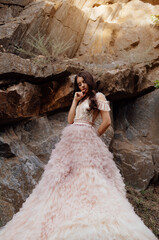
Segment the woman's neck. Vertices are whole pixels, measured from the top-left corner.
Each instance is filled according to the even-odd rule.
[[[86,100],[86,99],[90,97],[86,94],[81,100],[82,101]]]
[[[89,97],[90,96],[86,95],[79,101],[79,105],[80,104],[85,101],[85,100],[89,98]]]

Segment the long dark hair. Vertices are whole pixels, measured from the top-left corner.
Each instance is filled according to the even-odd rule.
[[[93,77],[90,73],[86,71],[81,71],[83,72],[79,72],[75,77],[74,86],[74,95],[76,91],[77,92],[81,91],[78,86],[77,81],[77,79],[78,77],[82,77],[84,79],[88,86],[88,91],[86,95],[82,100],[87,97],[89,97],[90,100],[89,107],[88,111],[91,111],[93,109],[97,109],[97,103],[95,95],[96,95],[96,84]]]

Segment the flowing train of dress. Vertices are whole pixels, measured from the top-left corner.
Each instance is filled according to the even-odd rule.
[[[64,128],[60,142],[56,144],[55,148],[52,152],[51,156],[40,181],[26,201],[18,213],[14,215],[13,219],[0,231],[0,240],[157,240],[154,234],[147,228],[139,217],[135,213],[132,206],[127,199],[123,180],[113,160],[113,156],[104,143],[97,135],[94,128],[88,123],[77,122]]]

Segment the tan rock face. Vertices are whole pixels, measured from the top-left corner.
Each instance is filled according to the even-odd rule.
[[[151,60],[158,56],[159,52],[155,46],[158,39],[158,29],[153,27],[152,24],[151,15],[158,14],[159,7],[159,3],[156,1],[145,1],[133,0],[131,1],[98,1],[98,3],[95,1],[83,1],[79,7],[84,11],[90,14],[89,20],[81,43],[76,55],[79,56],[83,56],[83,59],[87,60],[87,54],[89,54],[89,61],[94,60],[94,55],[102,55],[103,61],[107,62],[106,56],[108,55],[115,59],[121,59],[126,62],[132,63],[141,62],[147,60]],[[79,1],[72,2],[78,7]],[[152,3],[153,5],[149,4]]]
[[[6,51],[10,51],[19,54],[15,49],[15,45],[20,46],[25,49],[32,51],[34,50],[27,42],[30,35],[32,35],[37,38],[39,29],[41,36],[44,36],[46,40],[53,44],[57,41],[68,45],[67,56],[72,57],[76,56],[86,61],[92,61],[98,63],[99,55],[103,62],[107,63],[109,57],[111,62],[114,60],[120,60],[126,63],[139,63],[145,61],[149,61],[157,58],[159,54],[158,43],[158,28],[154,27],[153,23],[151,19],[151,15],[158,14],[159,8],[159,3],[152,1],[142,1],[138,0],[126,1],[97,1],[72,1],[41,1],[27,2],[27,6],[21,11],[20,15],[15,17],[11,9],[3,10],[3,12],[8,11],[7,15],[2,14],[3,23],[0,27],[0,43]],[[53,54],[53,50],[50,47],[49,51]],[[26,1],[20,5],[24,6]],[[149,4],[153,2],[153,5]]]

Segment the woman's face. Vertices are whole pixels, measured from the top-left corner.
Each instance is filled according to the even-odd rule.
[[[77,77],[77,84],[79,88],[82,92],[84,94],[86,94],[88,92],[89,88],[88,84],[86,83],[83,77]]]

